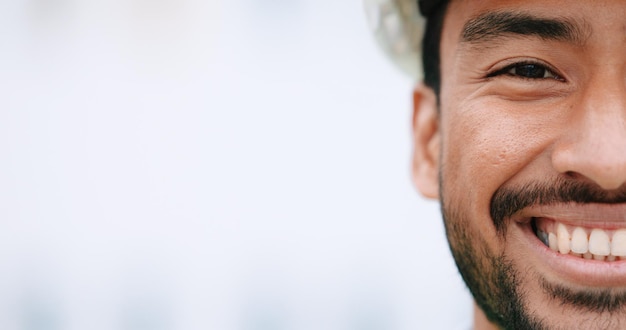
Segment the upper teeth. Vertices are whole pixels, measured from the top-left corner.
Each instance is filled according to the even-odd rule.
[[[565,254],[572,254],[589,259],[593,258],[597,260],[616,260],[616,257],[626,257],[626,229],[611,230],[610,231],[597,228],[592,229],[581,227],[569,227],[561,223],[555,223],[556,226],[546,226],[549,228],[537,229],[537,236],[553,250]]]

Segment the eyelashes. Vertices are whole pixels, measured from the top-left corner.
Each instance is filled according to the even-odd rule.
[[[558,81],[565,81],[565,79],[558,74],[553,69],[546,65],[535,61],[522,61],[507,65],[503,68],[501,68],[487,74],[486,78],[491,78],[501,76],[507,76],[509,77],[527,80],[546,80],[550,79]]]

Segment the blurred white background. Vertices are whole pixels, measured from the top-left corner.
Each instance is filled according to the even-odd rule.
[[[410,107],[412,81],[394,69],[374,43],[367,26],[361,1],[275,0],[8,0],[0,2],[0,154],[0,328],[26,330],[88,329],[160,330],[181,329],[251,330],[326,329],[351,330],[458,329],[470,320],[471,301],[455,268],[446,243],[437,202],[423,200],[410,184]]]

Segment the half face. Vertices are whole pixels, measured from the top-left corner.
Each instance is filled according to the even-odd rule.
[[[424,88],[417,92],[415,129],[416,133],[415,177],[418,187],[428,196],[440,195],[449,241],[458,266],[483,313],[491,323],[507,328],[551,328],[563,329],[626,328],[626,157],[626,1],[471,1],[451,1],[445,17],[441,43],[441,94],[438,108],[431,92]]]

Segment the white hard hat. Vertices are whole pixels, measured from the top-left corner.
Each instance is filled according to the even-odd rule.
[[[437,0],[363,0],[369,24],[379,45],[398,67],[417,81],[423,80],[423,75],[421,53],[421,44],[425,27],[426,19],[422,14],[428,15],[441,1]]]

